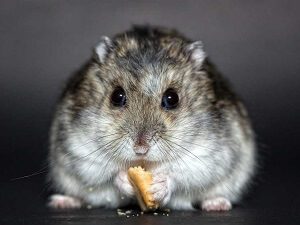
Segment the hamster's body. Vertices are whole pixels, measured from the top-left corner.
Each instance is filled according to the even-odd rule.
[[[126,205],[135,200],[133,190],[128,180],[126,172],[130,166],[142,165],[153,173],[154,179],[151,191],[160,205],[174,209],[192,209],[197,203],[205,210],[229,210],[232,203],[238,202],[252,176],[255,165],[255,146],[252,130],[244,106],[206,57],[200,42],[192,42],[174,31],[159,28],[137,27],[127,32],[119,35],[112,39],[104,38],[96,48],[94,56],[70,81],[57,107],[51,131],[49,160],[51,167],[49,177],[55,190],[59,193],[51,197],[49,205],[58,208],[76,208],[85,204],[104,207],[115,208]]]

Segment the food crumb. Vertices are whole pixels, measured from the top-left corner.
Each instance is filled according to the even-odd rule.
[[[127,218],[132,217],[137,217],[142,216],[146,213],[143,211],[137,211],[134,209],[124,209],[118,208],[116,211],[118,216],[122,216]],[[166,210],[164,209],[162,210],[151,212],[153,216],[169,216],[169,214],[170,210],[166,209]]]
[[[128,218],[131,216],[136,216],[134,215],[133,214],[133,210],[125,210],[118,208],[117,211],[117,215],[120,216],[126,216]]]
[[[118,216],[126,216],[126,213],[119,211],[117,212]]]

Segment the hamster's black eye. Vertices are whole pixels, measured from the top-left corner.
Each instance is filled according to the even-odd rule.
[[[170,88],[171,89],[167,89],[163,95],[162,100],[161,106],[164,108],[170,110],[168,109],[173,109],[177,107],[178,105],[179,99],[178,95],[175,90]]]
[[[117,87],[113,92],[111,96],[111,101],[112,105],[116,106],[117,107],[123,107],[126,103],[126,97],[124,89],[120,87]]]

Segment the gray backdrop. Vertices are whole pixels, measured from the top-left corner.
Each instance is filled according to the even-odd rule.
[[[247,104],[257,132],[261,155],[266,159],[263,168],[284,167],[290,172],[297,163],[296,159],[299,155],[298,141],[299,137],[299,82],[300,62],[299,64],[300,28],[299,1],[276,1],[272,0],[258,1],[213,1],[209,0],[199,1],[143,1],[139,0],[131,1],[60,1],[30,1],[0,0],[0,101],[1,173],[5,179],[32,173],[40,168],[46,156],[48,129],[55,102],[67,77],[90,57],[92,48],[103,34],[110,36],[127,29],[133,24],[146,24],[161,25],[176,28],[193,39],[199,39],[204,42],[206,51],[226,77],[228,77]]]

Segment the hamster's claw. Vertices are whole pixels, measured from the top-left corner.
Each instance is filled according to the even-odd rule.
[[[227,211],[231,209],[232,208],[232,204],[231,203],[228,199],[222,197],[218,197],[216,198],[208,199],[203,201],[201,206],[203,211]]]
[[[55,209],[72,209],[79,208],[82,206],[82,202],[78,199],[73,197],[67,196],[65,195],[55,194],[51,196],[49,201],[48,206]]]
[[[149,190],[153,195],[154,200],[160,203],[160,205],[165,205],[169,202],[171,194],[170,190],[169,179],[165,174],[157,174],[153,176],[152,184]]]
[[[130,197],[131,195],[132,197],[135,193],[133,188],[128,178],[128,176],[127,172],[123,171],[120,171],[116,177],[115,180],[115,185],[117,186],[121,193],[122,193]]]

